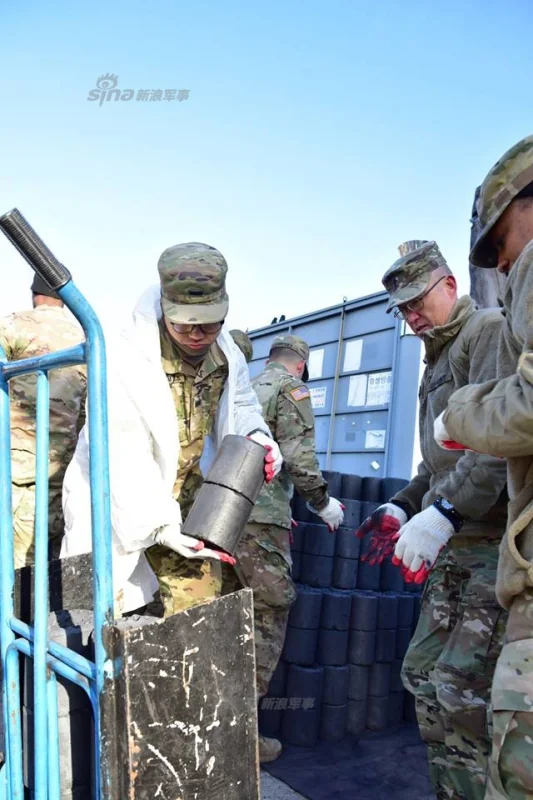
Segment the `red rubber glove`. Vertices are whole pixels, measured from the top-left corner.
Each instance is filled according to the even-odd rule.
[[[281,469],[283,463],[283,459],[278,444],[263,432],[257,431],[247,437],[262,446],[268,451],[265,457],[265,479],[266,483],[270,483],[274,479]]]
[[[427,579],[429,577],[430,569],[425,566],[420,567],[418,571],[414,573],[395,557],[393,557],[392,562],[395,566],[401,565],[400,570],[405,582],[419,584],[423,584]]]
[[[393,503],[387,503],[378,507],[361,525],[356,532],[356,536],[361,539],[371,533],[370,549],[361,557],[361,561],[367,561],[371,565],[382,563],[394,550],[400,529],[407,521],[407,513]]]

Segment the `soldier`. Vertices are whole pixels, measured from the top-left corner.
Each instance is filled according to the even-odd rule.
[[[447,410],[434,422],[437,441],[453,440],[476,451],[506,458],[510,500],[507,530],[500,552],[496,589],[498,600],[509,612],[505,644],[497,664],[492,691],[493,725],[493,747],[489,765],[487,800],[533,798],[533,436],[533,135],[511,147],[490,170],[482,185],[478,204],[481,232],[471,251],[471,262],[477,266],[496,268],[509,278],[503,300],[505,317],[498,355],[497,380],[461,389],[450,397]]]
[[[242,586],[252,587],[254,595],[254,620],[258,700],[265,695],[282,651],[290,607],[296,598],[296,590],[290,574],[292,563],[290,548],[291,513],[290,504],[294,486],[331,530],[337,529],[343,520],[342,504],[327,494],[327,483],[322,476],[315,450],[314,418],[309,391],[304,382],[308,378],[307,363],[310,349],[305,341],[295,335],[278,336],[273,342],[265,370],[255,378],[252,384],[262,406],[264,418],[280,447],[284,462],[282,471],[273,482],[263,487],[237,550],[236,574]],[[259,753],[261,763],[273,761],[281,754],[282,746],[278,740],[259,736]]]
[[[110,359],[109,431],[113,559],[117,613],[133,611],[148,604],[159,588],[166,616],[218,596],[221,591],[220,561],[234,560],[181,533],[181,521],[187,516],[203,479],[200,462],[206,441],[213,439],[213,455],[227,433],[248,436],[265,447],[265,478],[270,481],[281,467],[281,455],[262,416],[260,406],[250,384],[247,366],[224,323],[228,308],[226,285],[227,264],[221,253],[209,245],[194,242],[176,245],[165,250],[158,261],[160,284],[149,288],[138,301],[131,327],[123,333],[117,349]],[[88,432],[85,426],[66,476],[64,501],[66,532],[62,555],[67,556],[92,550],[89,504]]]
[[[11,379],[10,387],[12,487],[15,567],[18,568],[34,562],[35,483],[36,479],[36,375],[32,374]],[[51,371],[49,375],[50,399],[49,496],[49,528],[50,556],[58,558],[64,527],[61,500],[64,474],[74,452],[78,434],[83,425],[85,413],[86,379],[85,368],[81,365]],[[0,321],[0,343],[9,361],[39,356],[77,345],[84,340],[83,331],[67,313],[61,299],[36,275],[31,286],[33,310],[14,313]]]
[[[418,722],[428,750],[430,774],[438,800],[483,799],[490,743],[486,715],[493,672],[502,643],[505,621],[494,594],[498,550],[506,521],[505,466],[501,460],[468,452],[445,452],[434,444],[433,423],[456,388],[487,379],[495,375],[496,347],[503,320],[500,311],[492,309],[477,310],[469,296],[458,298],[456,281],[435,242],[405,242],[400,249],[401,256],[382,278],[390,297],[388,311],[394,310],[424,342],[426,367],[419,390],[419,420],[422,461],[413,480],[364,522],[359,534],[372,531],[371,552],[378,560],[394,550],[394,562],[402,567],[406,580],[422,583],[428,576],[419,623],[405,658],[402,677],[406,689],[415,696]]]
[[[253,357],[253,346],[249,336],[245,332],[238,329],[233,329],[229,333],[243,354],[247,363],[250,363]]]

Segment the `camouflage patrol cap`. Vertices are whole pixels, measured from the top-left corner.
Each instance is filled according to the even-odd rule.
[[[302,338],[292,335],[287,334],[278,336],[274,339],[270,349],[270,353],[276,349],[284,349],[292,351],[300,357],[306,364],[302,377],[304,382],[308,380],[309,376],[307,364],[310,352],[308,344]]]
[[[482,185],[477,203],[477,211],[481,226],[481,231],[470,252],[470,260],[475,266],[493,268],[497,266],[497,253],[490,239],[490,233],[504,212],[520,192],[533,182],[533,136],[528,136],[509,149],[492,168],[487,175]]]
[[[389,295],[389,302],[386,310],[388,314],[395,308],[416,299],[425,293],[431,280],[432,273],[440,267],[448,266],[435,241],[412,240],[401,245],[399,249],[402,256],[390,267],[382,278],[382,282]]]
[[[253,357],[253,347],[252,342],[248,335],[243,331],[238,329],[230,330],[230,333],[235,343],[239,348],[243,354],[247,363],[251,361]]]
[[[173,246],[164,251],[158,261],[158,265],[161,287],[163,313],[170,322],[181,324],[192,324],[213,323],[223,321],[227,314],[229,302],[225,284],[227,264],[221,253],[213,247],[202,243],[192,242]]]

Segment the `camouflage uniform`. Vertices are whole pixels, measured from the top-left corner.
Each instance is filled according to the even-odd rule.
[[[169,382],[178,419],[180,448],[178,469],[172,497],[179,503],[183,520],[187,517],[203,479],[200,467],[200,461],[206,437],[212,433],[218,406],[228,375],[228,361],[215,341],[201,363],[195,367],[184,360],[161,321],[159,325],[160,333],[162,365]],[[166,547],[157,544],[147,549],[146,555],[158,579],[166,617],[220,595],[222,576],[219,561],[188,559]]]
[[[419,622],[404,661],[402,677],[406,689],[415,696],[419,727],[427,747],[431,777],[438,800],[483,800],[490,741],[487,719],[487,709],[495,664],[503,642],[505,616],[495,598],[495,578],[499,544],[504,531],[506,514],[505,465],[500,460],[467,452],[442,450],[433,439],[433,421],[446,407],[450,395],[458,387],[493,377],[498,339],[502,323],[501,313],[494,310],[476,310],[469,296],[458,299],[447,323],[424,333],[426,367],[419,391],[420,444],[423,460],[411,482],[393,498],[411,516],[429,507],[439,496],[448,500],[465,520],[460,532],[453,535],[431,571],[425,591]],[[406,243],[402,256],[384,276],[383,282],[390,295],[389,309],[414,301],[426,291],[435,269],[447,265],[436,244],[418,242]]]
[[[37,376],[33,374],[14,378],[10,382],[12,489],[15,563],[16,569],[34,561],[36,406]],[[49,372],[50,404],[49,484],[49,531],[51,556],[58,557],[63,532],[62,495],[63,476],[74,452],[78,434],[84,424],[86,384],[85,366],[75,366]],[[82,330],[61,306],[40,305],[31,310],[15,313],[0,321],[0,343],[9,361],[39,356],[77,345],[84,339]]]
[[[425,588],[419,622],[404,661],[402,676],[405,687],[415,696],[417,716],[421,733],[427,745],[431,777],[438,800],[446,798],[484,798],[490,739],[487,717],[491,686],[497,659],[502,647],[505,630],[506,615],[497,605],[494,592],[499,549],[493,539],[477,539],[474,547],[469,537],[454,536],[450,547],[442,552],[430,574]]]
[[[172,495],[180,507],[182,519],[186,519],[203,480],[200,464],[206,439],[213,433],[221,398],[229,375],[228,362],[218,343],[214,342],[198,364],[184,357],[166,329],[162,319],[159,324],[162,367],[168,379],[177,415],[179,431],[179,461]],[[162,308],[167,319],[176,324],[196,324],[222,322],[227,312],[228,300],[225,288],[226,262],[217,250],[193,243],[169,248],[161,257],[159,264],[162,292]],[[221,562],[209,559],[189,559],[164,546],[157,544],[146,550],[146,555],[158,579],[165,617],[220,595],[222,587]],[[201,305],[198,298],[203,296],[210,301]]]
[[[503,300],[505,317],[498,356],[498,380],[462,389],[451,397],[443,422],[451,438],[477,450],[506,458],[510,501],[507,529],[500,551],[496,588],[498,600],[509,612],[505,645],[497,662],[492,691],[493,723],[493,746],[489,764],[489,777],[486,800],[522,800],[533,797],[533,462],[533,440],[531,430],[533,394],[533,339],[531,323],[533,316],[533,242],[529,241],[510,270]],[[533,187],[533,136],[529,136],[507,151],[489,172],[481,188],[478,207],[482,230],[472,250],[471,262],[479,267],[497,267],[498,254],[491,239],[492,229],[518,194]],[[513,234],[513,223],[508,226],[508,236]]]
[[[290,502],[294,485],[303,497],[319,511],[328,504],[327,484],[321,473],[315,449],[314,419],[309,390],[299,378],[293,377],[282,363],[270,362],[265,369],[252,383],[263,409],[263,415],[282,452],[284,464],[280,473],[272,483],[263,486],[237,550],[237,565],[235,570],[241,584],[254,590],[254,620],[258,698],[265,695],[282,651],[290,607],[296,598],[296,590],[290,574],[292,563],[290,548],[291,513]],[[286,348],[296,351],[306,362],[310,354],[306,343],[297,337],[286,336],[276,338],[271,348]],[[225,591],[233,587],[226,583]]]
[[[253,345],[248,335],[244,332],[237,329],[233,329],[229,333],[243,354],[247,363],[250,363],[253,357]]]

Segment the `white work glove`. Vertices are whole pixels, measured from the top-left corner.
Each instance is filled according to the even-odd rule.
[[[193,537],[181,533],[180,525],[175,524],[162,527],[155,535],[154,542],[169,548],[186,558],[195,559],[209,559],[218,560],[226,563],[235,564],[235,559],[228,554],[222,551],[218,551],[207,548],[203,542]]]
[[[436,507],[432,505],[413,517],[400,529],[393,559],[394,564],[401,567],[406,582],[423,583],[427,578],[441,550],[447,543],[454,532],[454,526]]]
[[[446,412],[442,412],[435,420],[434,425],[434,439],[441,448],[447,450],[466,450],[465,446],[452,440],[447,430],[443,420],[444,414]]]
[[[337,498],[330,497],[328,504],[324,508],[319,511],[310,506],[311,510],[321,518],[328,526],[332,532],[338,529],[344,519],[344,506]]]
[[[260,431],[256,431],[247,437],[264,447],[267,451],[265,458],[265,481],[269,484],[280,471],[283,463],[283,459],[278,444],[270,437]]]

